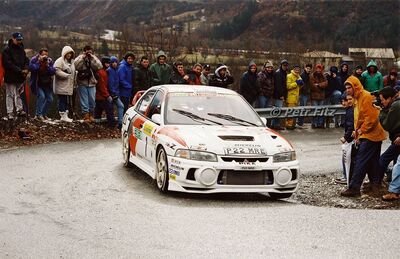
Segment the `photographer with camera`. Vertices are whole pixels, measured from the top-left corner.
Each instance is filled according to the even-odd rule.
[[[83,48],[83,52],[75,59],[74,63],[75,67],[78,72],[77,77],[77,81],[80,103],[82,111],[84,122],[94,122],[94,112],[95,104],[96,86],[98,79],[97,75],[97,71],[103,67],[100,60],[94,55],[92,47],[87,45]]]
[[[379,167],[380,179],[382,180],[385,172],[390,162],[393,161],[395,165],[400,153],[400,101],[399,95],[391,86],[386,86],[386,87],[379,91],[379,97],[381,105],[381,109],[379,117],[380,123],[385,130],[389,132],[389,138],[391,141],[391,145],[387,149],[380,157],[379,163]],[[400,172],[396,173],[393,169],[393,177],[389,187],[389,194],[384,195],[382,199],[390,201],[400,199]],[[388,177],[390,181],[390,176],[388,176]]]
[[[48,51],[46,48],[42,48],[37,55],[36,55],[30,60],[29,67],[30,73],[31,71],[30,85],[32,93],[37,96],[36,105],[36,114],[35,118],[41,121],[48,120],[47,114],[49,106],[53,100],[53,75],[55,74],[55,70],[52,59],[48,57]]]
[[[354,114],[354,137],[358,147],[358,151],[355,158],[355,162],[352,176],[350,180],[348,189],[341,192],[341,195],[347,197],[361,196],[360,189],[366,175],[367,174],[370,181],[369,187],[362,190],[365,192],[370,192],[373,194],[380,190],[381,184],[381,180],[378,172],[379,164],[379,160],[381,149],[382,141],[386,139],[386,135],[382,127],[379,122],[379,110],[372,105],[373,99],[372,95],[364,89],[359,79],[354,76],[350,76],[345,82],[346,93],[355,99]]]

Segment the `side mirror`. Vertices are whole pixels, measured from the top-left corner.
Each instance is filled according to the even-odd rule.
[[[162,119],[160,114],[154,114],[151,116],[151,120],[155,123],[160,125],[161,123],[161,121]]]
[[[267,119],[264,117],[260,117],[262,121],[264,124],[265,125],[267,125]]]

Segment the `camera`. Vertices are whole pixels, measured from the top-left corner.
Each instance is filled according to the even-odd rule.
[[[375,101],[374,99],[373,104],[377,106],[382,107],[382,105],[380,97],[380,91],[378,90],[376,91],[374,91],[369,94],[373,95],[375,97]]]
[[[45,62],[48,61],[48,57],[45,56],[41,59]]]

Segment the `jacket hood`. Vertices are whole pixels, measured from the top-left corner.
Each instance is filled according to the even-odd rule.
[[[350,76],[345,82],[345,84],[350,84],[352,86],[354,93],[354,97],[357,98],[359,98],[358,97],[364,89],[363,86],[358,78],[354,76]]]
[[[251,67],[252,66],[256,66],[257,67],[256,63],[253,61],[255,60],[251,60],[248,66],[249,70]]]
[[[163,56],[166,57],[167,57],[164,51],[160,50],[157,55],[156,58],[158,62],[159,57]]]
[[[215,71],[215,74],[218,76],[220,76],[219,71],[222,69],[227,69],[227,66],[225,65],[220,65],[222,66],[218,66]]]
[[[372,60],[368,63],[367,68],[368,68],[372,66],[374,66],[378,71],[378,68],[376,62],[373,60]]]
[[[75,53],[73,49],[71,48],[73,47],[68,46],[64,46],[62,50],[61,56],[64,58],[67,53],[72,52],[73,54],[73,58],[75,55]]]

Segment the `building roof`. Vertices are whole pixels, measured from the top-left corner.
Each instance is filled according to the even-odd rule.
[[[342,55],[341,55],[326,51],[310,51],[312,52],[307,52],[302,54],[303,57],[316,58],[342,58]]]
[[[348,50],[350,57],[352,53],[365,53],[365,57],[368,58],[383,58],[394,59],[395,57],[394,53],[392,48],[349,48],[349,50]]]

